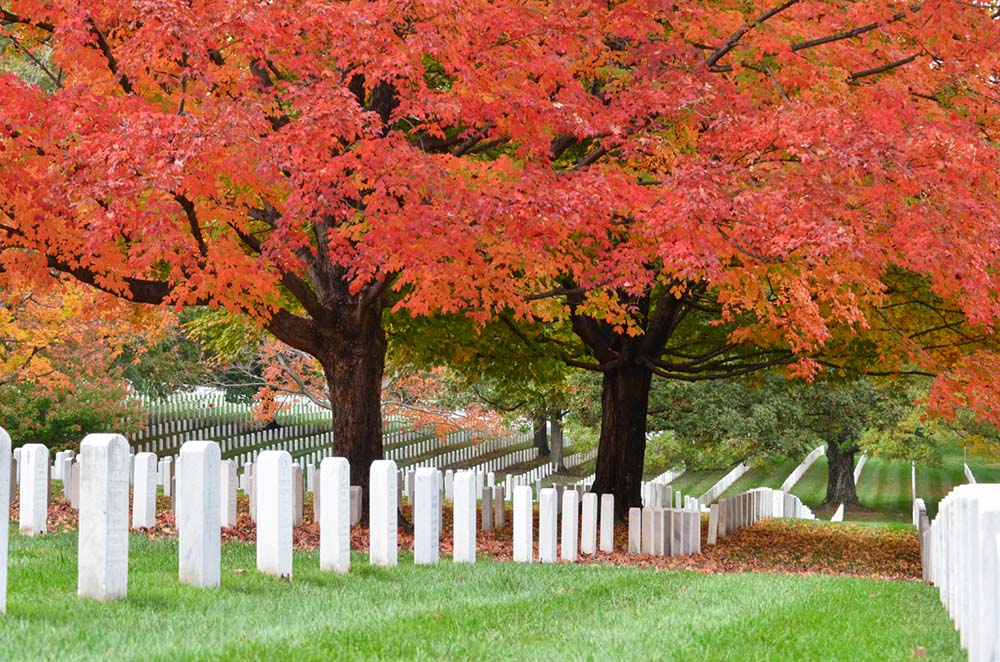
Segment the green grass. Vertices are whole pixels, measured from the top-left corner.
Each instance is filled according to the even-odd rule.
[[[480,561],[473,565],[414,566],[405,552],[398,568],[371,568],[363,555],[355,554],[349,576],[319,573],[317,553],[297,553],[291,583],[256,573],[252,545],[225,544],[221,589],[197,589],[177,584],[176,543],[131,537],[129,595],[126,601],[103,603],[75,598],[76,536],[53,535],[34,540],[12,534],[8,617],[0,619],[0,648],[8,660],[194,660],[463,659],[854,660],[909,659],[916,646],[924,646],[930,659],[964,659],[954,630],[931,587],[922,584],[837,577],[760,574],[719,575],[606,566],[517,564]]]
[[[801,463],[801,459],[795,459],[776,464],[772,464],[753,468],[748,471],[722,494],[719,498],[727,498],[757,487],[769,487],[777,490],[789,475]]]
[[[670,483],[675,493],[679,490],[683,494],[699,498],[728,473],[732,469],[722,469],[720,470],[698,471],[688,471],[683,474]]]

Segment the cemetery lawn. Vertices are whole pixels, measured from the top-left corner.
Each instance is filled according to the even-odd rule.
[[[477,659],[842,660],[901,660],[925,654],[932,660],[963,659],[955,632],[932,587],[911,581],[890,581],[816,575],[746,574],[709,574],[599,565],[528,565],[482,560],[473,565],[456,565],[445,559],[437,566],[415,567],[408,552],[401,552],[398,568],[370,568],[365,554],[353,553],[351,574],[344,576],[318,572],[318,552],[295,552],[294,580],[289,582],[256,573],[253,545],[229,542],[223,546],[221,589],[196,589],[178,584],[176,541],[131,535],[129,599],[106,604],[76,598],[76,534],[55,534],[33,539],[11,534],[8,615],[0,620],[0,647],[6,660],[82,659],[186,660]]]

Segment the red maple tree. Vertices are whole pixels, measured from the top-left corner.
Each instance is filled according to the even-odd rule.
[[[653,373],[682,378],[717,376],[792,361],[809,374],[819,353],[843,336],[868,327],[910,273],[930,283],[935,298],[955,303],[965,322],[987,328],[996,316],[996,175],[997,22],[986,6],[939,0],[912,6],[891,2],[743,2],[345,1],[139,3],[17,0],[0,9],[11,42],[40,68],[43,86],[0,77],[0,222],[3,269],[42,276],[52,268],[131,301],[179,306],[205,303],[245,312],[284,342],[317,358],[329,383],[336,451],[351,460],[353,484],[367,485],[367,464],[381,456],[379,395],[386,345],[382,316],[387,307],[418,313],[469,311],[480,320],[500,311],[545,322],[567,315],[605,374],[605,416],[595,489],[616,493],[620,511],[637,502],[644,446],[646,393]],[[884,333],[884,347],[899,347],[900,334]]]

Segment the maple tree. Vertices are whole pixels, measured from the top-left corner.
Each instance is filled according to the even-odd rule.
[[[351,460],[353,484],[367,485],[367,464],[381,456],[380,394],[386,347],[383,313],[389,308],[414,314],[468,312],[480,322],[497,313],[547,322],[567,318],[604,374],[603,421],[595,490],[615,493],[619,513],[638,502],[649,382],[654,374],[683,379],[708,378],[790,363],[805,376],[819,368],[819,354],[855,332],[880,325],[874,312],[905,296],[886,285],[894,268],[914,275],[971,326],[989,330],[999,308],[995,291],[996,231],[984,220],[997,217],[996,80],[998,27],[987,6],[940,0],[913,6],[889,2],[567,2],[212,2],[136,5],[110,0],[75,3],[14,0],[0,7],[0,20],[22,53],[46,50],[38,86],[6,74],[0,80],[1,266],[26,278],[56,269],[130,301],[178,306],[210,304],[247,314],[281,341],[319,361],[332,403],[335,451]],[[920,359],[919,341],[884,324],[879,357]]]

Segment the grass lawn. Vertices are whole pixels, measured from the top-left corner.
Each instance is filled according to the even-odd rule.
[[[728,498],[758,487],[769,487],[777,490],[801,462],[800,458],[781,463],[762,466],[751,469],[726,490],[719,498]]]
[[[459,566],[445,560],[437,566],[416,567],[406,552],[397,568],[370,568],[365,555],[355,553],[349,576],[319,573],[317,553],[295,553],[295,577],[290,583],[256,573],[253,546],[230,542],[223,547],[222,588],[197,589],[177,584],[176,542],[131,536],[129,597],[125,602],[103,603],[75,598],[76,535],[60,534],[33,539],[11,534],[8,616],[0,619],[0,649],[8,660],[132,659],[137,660],[523,659],[794,660],[904,660],[922,646],[931,660],[963,659],[956,634],[932,587],[909,581],[885,581],[814,575],[716,574],[591,565],[528,565],[489,561]]]
[[[683,494],[699,498],[728,473],[732,469],[723,469],[721,470],[695,471],[688,471],[677,478],[670,483],[675,493],[679,490]]]

